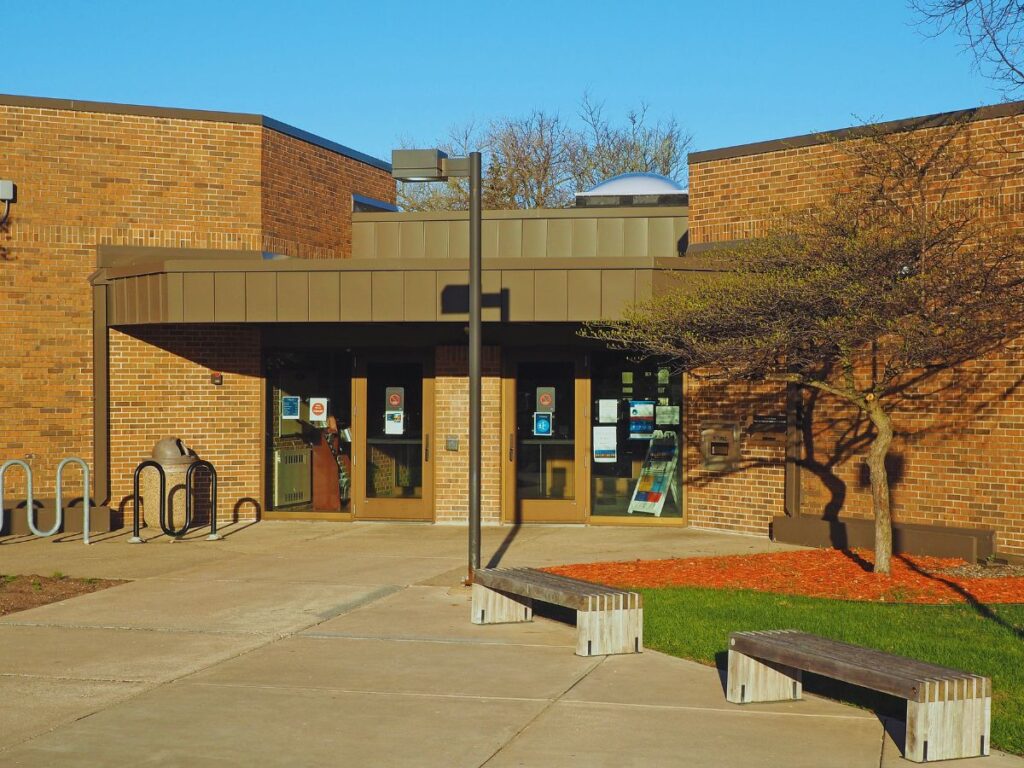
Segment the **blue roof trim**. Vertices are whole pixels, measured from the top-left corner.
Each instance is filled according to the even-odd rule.
[[[396,205],[370,197],[356,193],[352,193],[352,198],[354,203],[358,202],[375,207],[382,211],[397,212],[400,210]]]
[[[384,161],[341,144],[266,116],[261,116],[263,126],[278,132],[351,158],[389,173],[392,171],[392,165]]]

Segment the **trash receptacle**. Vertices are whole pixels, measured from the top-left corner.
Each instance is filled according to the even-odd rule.
[[[198,457],[180,438],[166,437],[157,442],[152,451],[151,458],[163,467],[166,478],[166,520],[170,528],[180,529],[184,526],[186,503],[186,474],[190,465],[196,461]],[[141,471],[141,491],[144,521],[147,527],[160,529],[159,475],[154,468]]]

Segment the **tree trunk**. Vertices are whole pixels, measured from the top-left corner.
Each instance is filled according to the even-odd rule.
[[[874,572],[878,573],[889,574],[892,551],[892,525],[888,479],[885,461],[893,436],[892,423],[890,417],[875,399],[867,405],[867,413],[876,430],[876,436],[872,443],[867,461],[869,469],[873,511],[875,522],[875,559]]]

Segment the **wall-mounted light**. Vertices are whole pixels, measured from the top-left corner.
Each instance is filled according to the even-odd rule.
[[[9,216],[11,203],[16,201],[16,186],[13,181],[0,179],[0,202],[4,203],[4,211],[2,217],[0,217],[0,226],[3,226],[7,221]]]

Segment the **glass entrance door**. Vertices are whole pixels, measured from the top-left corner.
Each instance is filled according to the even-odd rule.
[[[408,360],[406,355],[396,355],[397,360],[374,359],[360,365],[356,384],[364,407],[359,410],[363,446],[356,460],[362,494],[354,512],[359,519],[433,520],[433,476],[431,453],[433,382],[424,360]]]
[[[520,358],[511,355],[505,383],[506,443],[505,519],[511,522],[582,522],[585,514],[585,449],[583,445],[586,431],[581,428],[581,412],[585,402],[579,390],[582,383],[578,362],[570,356],[550,359]]]

